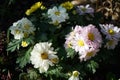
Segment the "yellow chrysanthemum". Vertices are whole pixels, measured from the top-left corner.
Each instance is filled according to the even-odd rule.
[[[21,46],[23,47],[27,47],[28,45],[28,43],[26,41],[22,41]]]
[[[30,14],[34,12],[39,8],[41,8],[41,10],[45,9],[45,6],[42,5],[42,2],[37,2],[31,6],[31,8],[26,11],[25,14],[29,16]]]
[[[47,8],[45,6],[41,5],[40,9],[41,7],[41,10],[45,10]]]
[[[69,1],[66,2],[61,4],[61,6],[69,10],[71,10],[73,8],[73,4]]]

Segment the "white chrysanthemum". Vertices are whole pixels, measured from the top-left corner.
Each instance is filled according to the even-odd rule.
[[[84,52],[84,51],[89,49],[89,46],[86,41],[82,35],[76,33],[75,37],[74,38],[73,45],[73,49],[75,49],[75,51],[80,53]]]
[[[91,7],[90,6],[88,3],[86,6],[80,5],[81,6],[77,6],[77,10],[80,15],[82,15],[86,13],[91,13],[89,14],[94,13],[94,9]]]
[[[83,30],[83,27],[78,25],[76,25],[73,31],[73,32],[78,34],[82,34]]]
[[[18,22],[14,22],[12,26],[10,27],[11,33],[12,34],[14,35],[14,39],[19,39],[27,37],[31,34],[33,34],[35,30],[35,28],[31,21],[26,18],[21,18],[23,19],[16,21]]]
[[[10,27],[11,33],[13,36],[14,34],[14,39],[20,39],[24,37],[23,30],[22,31],[21,26],[19,22],[21,21],[19,21],[12,24],[14,25]]]
[[[74,48],[72,47],[75,37],[76,34],[81,34],[82,32],[82,27],[78,25],[77,24],[74,30],[72,27],[72,33],[71,31],[68,35],[67,33],[65,40],[66,38],[65,44],[65,48]]]
[[[119,39],[120,37],[120,28],[117,28],[119,27],[112,25],[114,24],[105,24],[107,25],[102,24],[104,25],[100,24],[101,30],[103,34],[105,34],[107,39]]]
[[[81,74],[77,71],[73,71],[72,76],[67,80],[79,80],[79,74]]]
[[[92,57],[94,57],[99,50],[100,49],[96,49],[93,48],[89,49],[85,51],[81,54],[78,55],[80,55],[79,59],[80,57],[80,61],[85,61],[91,58]]]
[[[31,53],[30,59],[32,64],[34,65],[34,68],[38,68],[40,73],[46,72],[49,68],[49,66],[53,66],[55,62],[56,64],[58,61],[58,56],[54,54],[56,54],[56,52],[54,52],[52,47],[50,46],[53,44],[46,42],[42,42],[44,43],[39,42],[41,43],[37,43],[34,47]]]
[[[58,9],[55,5],[53,8],[48,10],[48,17],[52,19],[52,23],[54,24],[58,23],[58,24],[65,21],[65,20],[69,18],[68,13],[66,13],[66,9],[61,6],[58,7]]]
[[[32,34],[35,30],[35,28],[31,21],[26,18],[22,18],[21,20],[23,31],[24,29],[24,33],[27,32],[25,33]]]
[[[72,48],[72,44],[74,43],[72,43],[74,39],[74,35],[75,33],[74,32],[70,32],[67,36],[66,34],[66,38],[64,39],[66,39],[65,44],[65,48]]]
[[[118,40],[112,39],[110,41],[109,39],[105,46],[107,49],[114,49],[118,43]]]

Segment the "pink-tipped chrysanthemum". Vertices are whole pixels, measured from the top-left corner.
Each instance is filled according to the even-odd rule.
[[[68,35],[67,36],[65,44],[69,45],[69,42],[71,47],[71,48],[75,50],[76,53],[77,51],[80,56],[80,59],[86,61],[86,60],[91,58],[92,57],[98,52],[100,47],[101,47],[102,42],[102,38],[100,34],[100,33],[97,28],[94,27],[96,26],[89,24],[91,25],[85,26],[81,27],[83,26],[77,26],[79,25],[75,26],[75,27],[73,31]],[[71,35],[71,33],[74,33],[74,35]]]
[[[93,49],[89,49],[85,51],[81,54],[78,55],[80,55],[79,59],[80,57],[80,61],[85,61],[89,59],[90,59],[90,58],[95,56],[99,50],[100,49],[95,49],[91,48]]]
[[[64,44],[65,48],[72,48],[72,42],[74,39],[74,37],[70,34],[73,34],[73,32],[72,32],[66,36],[65,46]]]
[[[81,34],[82,32],[82,27],[77,25],[76,25],[75,29],[71,29],[73,30],[68,34],[67,33],[65,40],[66,38],[65,44],[65,48],[73,48],[73,43],[75,39],[75,35],[77,34]]]
[[[84,38],[82,34],[78,34],[76,33],[73,43],[73,49],[77,52],[81,53],[88,49],[89,49],[89,45],[87,43],[87,38]]]
[[[84,28],[83,34],[84,38],[87,38],[87,43],[90,47],[91,48],[100,48],[101,46],[102,41],[102,37],[101,37],[100,33],[97,28],[94,27],[96,26],[89,24],[91,25],[89,25],[85,27]]]

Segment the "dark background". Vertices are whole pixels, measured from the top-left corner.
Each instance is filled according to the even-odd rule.
[[[9,26],[11,26],[13,22],[15,22],[23,17],[27,16],[25,15],[25,11],[30,8],[31,5],[34,5],[32,4],[38,1],[42,1],[45,6],[49,6],[53,4],[60,3],[64,1],[67,1],[65,0],[0,0],[0,28],[1,30],[5,30],[6,31],[7,30]]]

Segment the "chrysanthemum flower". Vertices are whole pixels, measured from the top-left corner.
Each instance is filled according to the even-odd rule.
[[[80,57],[80,61],[85,61],[91,58],[92,57],[94,57],[99,50],[99,49],[98,49],[93,48],[89,49],[78,55],[80,55],[79,59]]]
[[[58,7],[58,9],[55,5],[53,8],[48,10],[48,17],[51,18],[53,24],[58,24],[62,22],[66,22],[64,21],[69,18],[68,13],[66,13],[66,9],[61,6]]]
[[[77,71],[73,71],[72,76],[67,80],[79,80],[79,74],[81,74]]]
[[[88,3],[85,7],[84,5],[77,6],[77,10],[80,15],[86,14],[86,13],[90,14],[94,13],[94,9],[91,7],[90,6]]]
[[[82,27],[77,25],[73,30],[74,31],[70,32],[71,33],[67,35],[65,45],[69,46],[65,48],[71,48],[75,50],[80,55],[80,59],[85,61],[89,59],[95,55],[99,50],[99,49],[101,46],[102,42],[102,38],[100,34],[100,33],[96,27],[95,29],[95,26],[90,24],[90,25]],[[73,33],[75,34],[72,34]]]
[[[31,53],[30,59],[32,64],[34,65],[34,68],[38,68],[40,73],[46,72],[49,68],[49,66],[53,66],[54,64],[58,62],[58,55],[57,57],[55,50],[54,52],[52,46],[51,48],[52,43],[44,42],[40,43],[42,42],[38,43],[34,46],[34,47]]]
[[[30,14],[34,12],[39,8],[42,6],[42,2],[36,2],[35,4],[31,6],[31,8],[26,11],[25,14],[29,16]]]
[[[66,2],[61,4],[61,6],[69,10],[71,10],[73,8],[73,4],[69,1]]]
[[[86,37],[86,39],[82,36],[84,35],[76,34],[74,38],[73,44],[71,45],[73,45],[73,49],[77,52],[81,53],[88,49],[89,49],[89,47],[86,40],[88,39]]]
[[[13,24],[10,28],[11,34],[14,35],[14,39],[19,39],[28,37],[31,33],[32,35],[36,29],[35,28],[31,21],[26,18],[21,18],[23,19],[16,21],[18,22],[13,23]]]
[[[22,47],[26,47],[30,44],[28,42],[24,41],[22,41],[21,45]]]
[[[74,39],[74,32],[69,33],[71,34],[66,35],[65,48],[72,48],[72,42]]]
[[[118,40],[112,39],[110,40],[108,40],[105,46],[107,49],[114,49],[118,43]]]
[[[119,27],[112,25],[114,24],[105,24],[107,25],[103,24],[104,25],[100,24],[101,30],[102,33],[106,35],[106,39],[119,39],[120,37],[120,28],[117,28]]]
[[[73,28],[72,30],[68,35],[67,33],[65,40],[66,38],[65,44],[65,48],[73,48],[73,44],[75,37],[76,33],[79,34],[83,33],[82,32],[82,27],[78,25],[76,25],[74,30]]]
[[[14,22],[13,26],[10,27],[11,33],[13,36],[14,34],[14,39],[20,39],[24,37],[24,34],[22,29],[21,28],[21,24],[20,26],[19,21],[15,23]]]
[[[26,18],[22,18],[21,20],[22,26],[24,33],[33,34],[36,29],[35,28],[31,21]]]
[[[73,31],[73,32],[78,34],[82,34],[83,30],[83,27],[78,25],[76,25]]]
[[[96,26],[89,24],[91,25],[89,25],[85,27],[84,26],[84,30],[83,33],[82,33],[85,38],[87,38],[87,44],[91,45],[89,46],[95,48],[100,48],[101,46],[102,41],[102,37],[101,37],[100,33],[97,28],[94,27]]]

